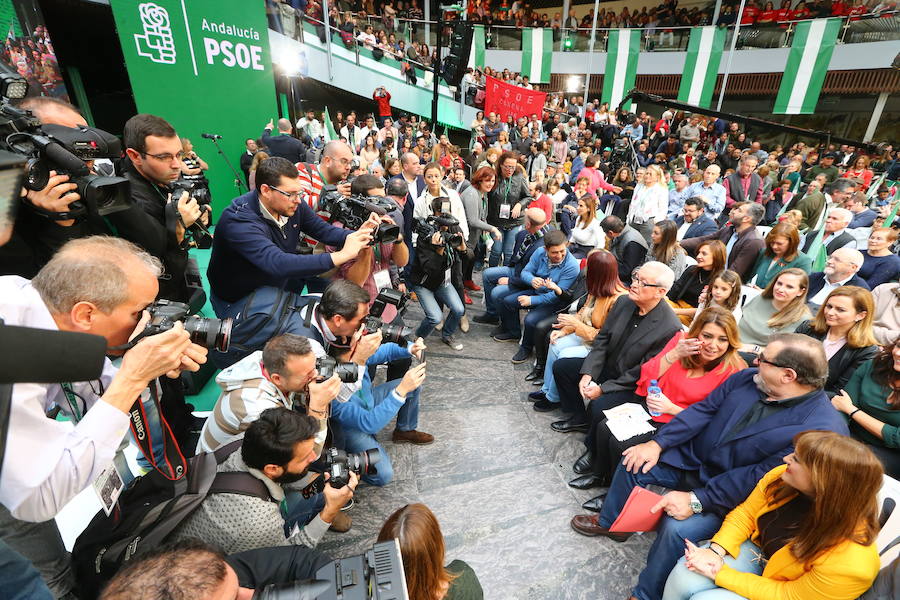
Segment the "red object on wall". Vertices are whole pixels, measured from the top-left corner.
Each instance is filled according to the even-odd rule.
[[[541,115],[546,101],[546,93],[527,89],[506,83],[501,80],[491,77],[487,77],[486,87],[485,114],[495,112],[504,123],[510,114],[515,118],[522,116]]]

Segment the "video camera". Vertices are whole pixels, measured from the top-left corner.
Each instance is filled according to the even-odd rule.
[[[373,211],[381,217],[398,208],[395,203],[386,197],[355,195],[348,197],[343,196],[334,185],[325,185],[319,197],[318,210],[326,212],[330,215],[329,222],[340,221],[347,229],[358,230],[364,223]],[[397,224],[381,223],[373,234],[372,244],[397,242],[401,234],[400,228]]]
[[[171,329],[177,321],[182,321],[185,329],[189,334],[192,342],[210,349],[215,349],[221,352],[227,352],[230,345],[231,333],[233,320],[201,317],[196,315],[189,315],[190,307],[183,303],[160,299],[146,309],[150,315],[150,319],[144,330],[127,344],[111,349],[116,350],[128,350],[145,337],[162,333]]]
[[[66,220],[88,216],[101,217],[128,209],[131,205],[129,181],[125,178],[116,176],[102,176],[92,173],[84,162],[101,158],[118,159],[122,154],[121,142],[115,136],[102,130],[86,126],[68,127],[51,124],[43,124],[29,111],[14,107],[4,98],[0,106],[0,147],[26,157],[24,188],[38,192],[48,185],[51,169],[61,175],[69,175],[69,183],[75,183],[80,200],[69,204],[69,211],[57,213],[26,203],[36,213],[52,220]]]
[[[368,314],[363,323],[366,332],[371,333],[381,328],[382,334],[382,343],[393,342],[402,345],[407,343],[413,334],[413,329],[400,324],[384,323],[381,317],[386,306],[390,304],[396,307],[398,314],[402,314],[410,297],[409,295],[394,289],[385,288],[380,290],[370,309]]]
[[[454,217],[447,213],[441,213],[437,215],[431,215],[423,219],[416,219],[414,231],[417,235],[422,237],[430,242],[431,239],[435,233],[441,233],[441,244],[457,247],[463,243],[463,238],[462,234],[458,229],[459,221]],[[457,231],[448,231],[453,227],[457,227]]]
[[[254,593],[253,600],[357,600],[409,600],[402,558],[398,541],[395,539],[374,544],[371,549],[363,554],[337,560],[323,567],[317,572],[315,580],[303,580],[285,584],[271,584]]]
[[[358,379],[358,367],[355,363],[349,362],[341,362],[330,356],[324,355],[316,358],[316,368],[318,372],[320,381],[326,380],[335,375],[344,383],[355,383]]]
[[[201,216],[204,212],[211,213],[210,201],[208,188],[199,186],[188,180],[179,180],[170,184],[170,188],[173,202],[178,202],[184,192],[188,192],[189,198],[196,200],[201,211]],[[188,244],[199,249],[211,249],[213,239],[212,235],[206,227],[198,220],[185,229],[185,239]]]

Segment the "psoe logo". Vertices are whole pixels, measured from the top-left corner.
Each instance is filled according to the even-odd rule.
[[[173,64],[177,61],[172,31],[167,10],[153,3],[143,3],[138,6],[144,34],[134,34],[138,55],[150,58],[153,62],[165,64]]]

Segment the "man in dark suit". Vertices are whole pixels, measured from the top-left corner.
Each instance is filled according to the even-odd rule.
[[[692,197],[687,199],[680,215],[675,218],[675,222],[678,227],[678,232],[677,237],[678,241],[707,235],[715,233],[718,227],[714,220],[706,214],[704,198],[696,197]]]
[[[559,406],[543,398],[534,404],[534,410],[541,412],[561,407],[571,417],[552,423],[551,427],[558,432],[587,431],[590,424],[583,399],[591,400],[595,403],[602,404],[606,395],[626,390],[635,391],[642,363],[655,356],[681,327],[679,320],[665,300],[665,295],[674,282],[674,272],[662,263],[651,261],[641,266],[633,275],[628,295],[620,297],[611,309],[586,358],[563,358],[554,362],[553,373],[559,391],[560,401]]]
[[[644,568],[632,593],[637,600],[648,600],[661,597],[668,574],[684,551],[685,539],[695,543],[709,538],[719,529],[726,514],[746,499],[761,478],[793,451],[793,439],[796,434],[809,430],[826,430],[849,435],[845,418],[833,408],[823,389],[828,373],[828,364],[821,342],[800,334],[775,334],[758,358],[758,368],[744,370],[732,376],[706,398],[683,411],[657,433],[653,440],[629,448],[617,470],[599,515],[580,515],[573,518],[571,525],[578,533],[624,541],[630,534],[610,533],[609,528],[621,512],[630,493],[636,486],[658,485],[671,489],[651,510],[664,512]]]
[[[246,150],[241,154],[240,161],[240,168],[244,175],[245,182],[249,187],[249,170],[254,156],[258,149],[255,139],[249,138],[245,140]]]
[[[856,274],[863,263],[864,257],[860,251],[849,248],[840,248],[832,253],[827,260],[823,271],[810,274],[809,279],[809,288],[807,294],[807,304],[814,314],[833,289],[846,285],[857,286],[869,290],[867,282]]]
[[[822,241],[825,246],[827,255],[830,256],[834,251],[847,246],[855,247],[856,241],[855,237],[847,231],[849,225],[852,220],[853,215],[848,209],[837,207],[828,211],[824,225],[824,233]],[[806,236],[806,242],[802,251],[808,254],[819,232],[817,229],[809,232]]]
[[[422,176],[422,168],[418,156],[410,151],[400,155],[401,173],[391,179],[399,179],[405,182],[407,186],[406,200],[403,205],[404,229],[404,243],[406,243],[409,254],[409,262],[403,272],[404,280],[409,275],[413,261],[415,248],[412,242],[413,238],[412,231],[414,224],[413,214],[415,201],[421,194],[425,188],[425,182]]]
[[[268,148],[268,152],[270,156],[276,156],[285,158],[295,164],[305,162],[307,158],[307,148],[302,142],[291,135],[292,129],[292,125],[288,119],[282,118],[278,120],[278,135],[271,135],[273,127],[272,119],[268,122],[263,131],[261,138],[262,143]]]
[[[740,202],[733,205],[729,214],[729,222],[717,231],[707,235],[683,240],[681,244],[685,251],[694,256],[699,245],[704,241],[717,239],[723,242],[727,249],[727,267],[739,274],[745,283],[754,275],[753,270],[760,251],[766,246],[756,229],[756,225],[763,219],[765,209],[762,205],[754,202]]]

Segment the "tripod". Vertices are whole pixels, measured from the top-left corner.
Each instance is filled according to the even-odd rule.
[[[234,184],[236,187],[239,195],[243,193],[246,186],[240,175],[219,145],[217,138],[211,138],[212,143],[213,142],[217,149],[218,154],[222,156],[222,157],[234,176]]]

